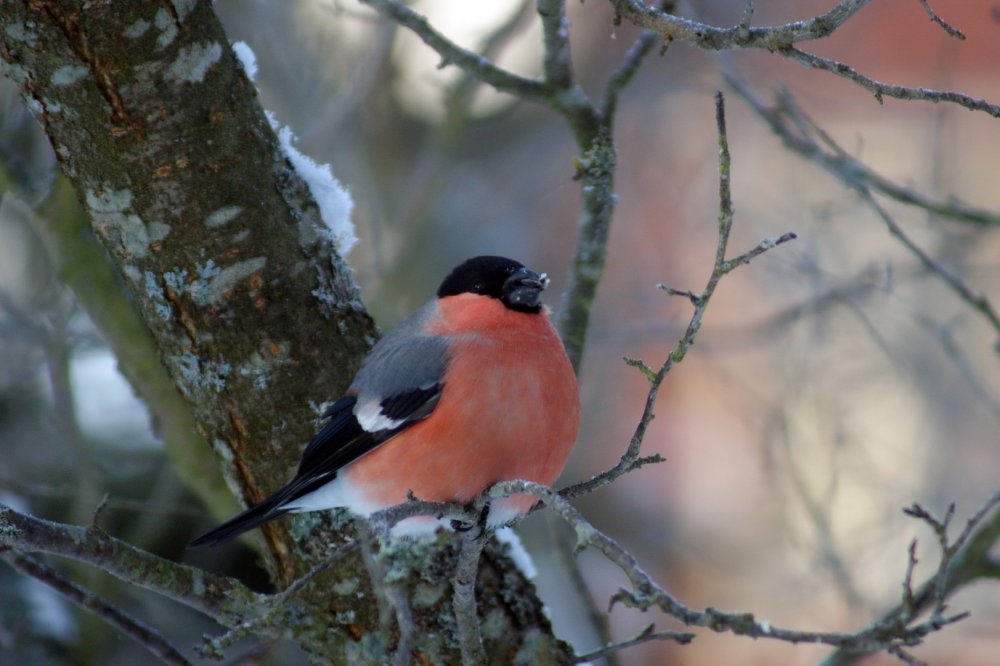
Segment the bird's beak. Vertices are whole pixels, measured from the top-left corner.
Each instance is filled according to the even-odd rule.
[[[528,268],[522,267],[510,275],[505,281],[503,287],[503,300],[515,309],[536,310],[540,307],[540,299],[541,293],[549,283],[549,277],[544,273],[538,274]]]

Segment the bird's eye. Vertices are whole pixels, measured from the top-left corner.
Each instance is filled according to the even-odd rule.
[[[476,292],[481,292],[485,291],[486,286],[484,282],[480,281],[479,281],[475,283],[474,282],[473,290]]]

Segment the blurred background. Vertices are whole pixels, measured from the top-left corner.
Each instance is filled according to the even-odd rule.
[[[724,85],[717,56],[676,42],[662,55],[651,55],[621,99],[615,129],[618,203],[580,377],[583,431],[562,483],[584,480],[617,462],[642,410],[647,383],[622,357],[660,365],[688,323],[690,304],[656,289],[657,282],[699,293],[710,273],[716,239],[718,175],[713,92],[726,90],[736,218],[729,254],[740,254],[764,238],[793,230],[799,237],[724,278],[693,350],[665,381],[644,451],[667,458],[577,502],[590,521],[628,548],[652,576],[689,607],[751,612],[779,627],[855,631],[899,601],[910,539],[919,539],[917,581],[934,572],[939,554],[931,531],[899,510],[917,501],[940,516],[955,501],[958,526],[998,487],[1000,464],[1000,369],[997,330],[925,269],[860,198],[818,167],[789,152],[755,113]],[[555,113],[473,84],[416,39],[353,2],[218,0],[215,4],[232,41],[245,41],[256,54],[261,103],[299,136],[298,149],[331,167],[353,196],[359,242],[347,257],[376,320],[386,329],[425,300],[448,268],[477,253],[510,255],[554,278],[549,301],[556,311],[573,250],[579,205],[573,136]],[[0,83],[0,146],[5,194],[0,215],[0,501],[45,518],[87,524],[102,496],[110,497],[101,523],[110,533],[162,555],[241,577],[262,590],[269,584],[250,550],[241,544],[207,554],[184,554],[181,545],[212,522],[166,461],[144,405],[138,402],[104,342],[61,278],[38,217],[80,215],[59,181],[48,143],[7,80]],[[1000,214],[1000,121],[952,105],[883,100],[825,72],[810,71],[765,52],[728,54],[733,67],[764,102],[784,91],[848,153],[897,183],[941,200],[957,199]],[[914,1],[878,0],[829,39],[803,46],[888,83],[950,89],[1000,102],[1000,19],[991,0],[938,3],[943,18],[966,33],[965,42],[948,37]],[[6,566],[0,568],[0,663],[124,664],[148,657],[130,642]],[[442,33],[524,75],[540,74],[541,31],[531,2],[424,0],[413,3]],[[885,209],[925,251],[976,290],[1000,302],[1000,237],[996,225],[950,220],[882,198]],[[979,582],[954,596],[949,609],[973,614],[913,651],[931,664],[996,665],[1000,651],[1000,598],[995,582]],[[620,664],[814,664],[828,650],[702,632],[691,646],[648,644],[620,653]],[[614,23],[608,2],[568,3],[575,74],[595,100],[639,32]],[[535,514],[520,529],[542,572],[537,580],[559,634],[584,652],[597,647],[551,548],[553,521]],[[123,588],[101,573],[61,562],[73,577],[139,615],[185,649],[216,628],[168,601]],[[833,0],[759,0],[756,26],[808,18],[829,9]],[[597,554],[579,557],[592,596],[601,609],[626,579]],[[234,648],[233,663],[305,663],[301,654],[281,643]],[[613,638],[626,639],[652,621],[671,628],[667,618],[616,608],[608,615]],[[735,25],[743,15],[742,1],[702,0],[696,10],[713,25]],[[882,655],[865,663],[897,663]]]

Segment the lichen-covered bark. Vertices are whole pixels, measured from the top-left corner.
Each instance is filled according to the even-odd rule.
[[[333,250],[308,191],[286,160],[208,3],[134,3],[4,2],[3,54],[8,74],[21,85],[28,104],[39,118],[96,231],[124,275],[175,383],[193,407],[199,431],[218,452],[231,486],[247,504],[261,499],[287,478],[300,446],[313,433],[317,405],[343,390],[375,331],[347,271]],[[273,571],[286,582],[293,574],[288,539],[273,528],[267,532]]]
[[[81,2],[77,0],[11,0],[0,4],[0,58],[43,127],[95,230],[128,285],[172,379],[193,410],[197,431],[213,448],[231,488],[246,505],[258,501],[286,482],[315,427],[320,405],[342,392],[377,333],[345,265],[335,251],[307,187],[289,164],[207,0]],[[286,627],[305,650],[321,661],[353,664],[357,655],[392,648],[393,628],[380,625],[377,607],[357,558],[332,570],[296,599],[297,618]],[[517,653],[532,663],[565,660],[566,648],[553,639],[531,585],[496,552],[484,558],[480,595],[488,650],[501,664]],[[407,583],[419,635],[415,651],[433,662],[455,662],[458,652],[450,627],[450,556],[417,551],[419,562]],[[265,527],[265,559],[276,582],[283,586],[309,569],[350,533],[349,524],[332,524],[328,515],[311,514]]]

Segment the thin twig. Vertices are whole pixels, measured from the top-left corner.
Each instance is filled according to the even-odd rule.
[[[928,0],[919,0],[921,4],[932,21],[938,25],[949,35],[960,40],[965,40],[966,36],[959,30],[949,24],[939,17],[931,7]]]
[[[574,656],[573,663],[585,663],[610,656],[626,648],[652,641],[667,640],[683,645],[690,643],[695,638],[694,634],[687,632],[679,632],[669,631],[655,632],[655,624],[650,624],[638,635],[630,639],[612,644],[585,654]]]
[[[1000,105],[959,92],[913,87],[902,86],[881,82],[864,75],[845,63],[823,57],[791,47],[779,50],[779,54],[808,68],[826,71],[850,81],[871,92],[880,104],[885,96],[903,100],[914,100],[951,103],[973,111],[981,111],[995,118],[1000,118]]]
[[[730,186],[731,159],[725,123],[723,95],[719,92],[715,97],[719,152],[719,198],[718,237],[712,273],[701,294],[661,286],[666,292],[688,298],[694,306],[694,311],[683,335],[656,373],[640,361],[628,360],[629,364],[640,368],[650,383],[644,409],[625,453],[614,467],[584,482],[575,484],[560,491],[561,496],[570,498],[589,493],[608,484],[623,475],[648,464],[663,461],[660,456],[640,457],[641,445],[648,427],[653,418],[653,411],[661,384],[674,365],[682,361],[698,334],[705,311],[720,280],[726,274],[772,248],[795,238],[792,232],[773,238],[765,239],[752,249],[732,259],[724,259],[732,226],[733,214]]]
[[[932,197],[912,188],[905,187],[886,178],[849,154],[824,140],[827,149],[812,137],[810,132],[794,131],[788,121],[804,120],[818,133],[822,132],[800,109],[792,96],[786,91],[780,93],[779,102],[774,106],[767,106],[758,98],[746,80],[737,72],[728,59],[720,55],[725,80],[750,106],[782,140],[787,148],[815,163],[843,182],[850,184],[860,181],[891,198],[906,204],[913,205],[943,217],[976,225],[1000,225],[1000,215],[995,211],[968,205],[953,197],[942,200]]]
[[[708,50],[724,50],[740,48],[760,48],[772,51],[798,42],[824,38],[832,34],[872,0],[841,0],[828,12],[811,19],[773,26],[759,27],[749,27],[742,24],[727,29],[684,18],[645,4],[642,0],[610,0],[618,15],[639,27],[654,31],[669,38],[686,41]]]
[[[634,77],[645,58],[662,37],[653,31],[644,31],[636,40],[625,55],[622,62],[611,76],[606,86],[600,112],[602,117],[609,120],[613,118],[621,92],[627,87]]]
[[[89,591],[81,587],[56,570],[34,558],[23,554],[12,553],[5,555],[4,559],[16,569],[50,587],[77,605],[89,611],[136,642],[164,663],[176,666],[190,666],[190,662],[154,628],[133,617]]]
[[[984,317],[998,335],[1000,335],[1000,316],[988,298],[983,294],[977,293],[958,276],[932,257],[905,233],[895,220],[875,199],[867,188],[856,188],[860,196],[882,220],[892,235],[899,239],[904,246],[931,272],[939,277],[956,295]]]
[[[856,633],[803,631],[781,628],[757,619],[750,613],[726,613],[710,607],[701,612],[689,608],[656,584],[627,550],[594,527],[561,495],[544,486],[524,481],[510,481],[496,484],[487,493],[493,499],[522,494],[538,497],[573,528],[578,542],[578,549],[593,547],[619,568],[630,581],[631,590],[621,589],[611,598],[611,604],[620,603],[642,610],[656,607],[687,625],[707,628],[715,632],[788,642],[822,644],[845,649],[852,653],[898,650],[921,643],[926,636],[967,617],[968,612],[946,617],[936,615],[919,624],[906,624],[893,617],[873,624]],[[979,524],[986,513],[978,513],[971,520],[975,529]]]
[[[499,67],[476,54],[460,47],[432,27],[425,17],[415,12],[399,2],[392,0],[360,0],[365,4],[410,30],[441,56],[442,66],[453,64],[474,75],[480,80],[502,92],[506,92],[528,100],[543,101],[547,91],[546,85],[541,81],[520,76]]]

